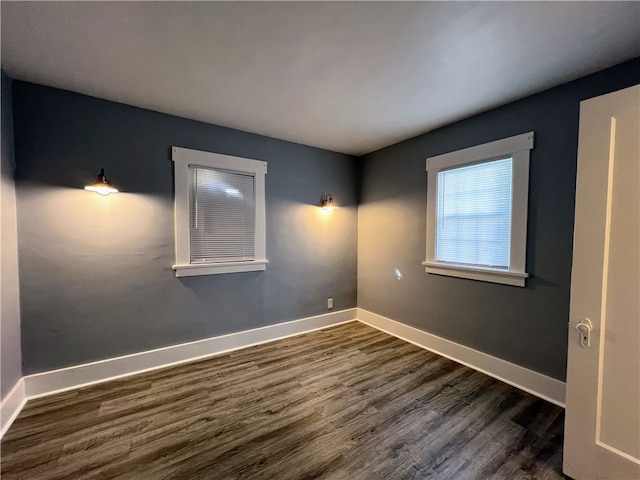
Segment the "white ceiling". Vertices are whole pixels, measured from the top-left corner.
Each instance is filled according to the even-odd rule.
[[[640,2],[188,2],[1,2],[2,66],[12,78],[48,85],[149,109],[347,153],[363,154],[640,55]]]

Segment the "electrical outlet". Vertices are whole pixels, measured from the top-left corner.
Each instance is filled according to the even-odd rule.
[[[333,300],[334,299],[331,298],[327,299],[327,307],[328,309],[332,309],[333,307]]]

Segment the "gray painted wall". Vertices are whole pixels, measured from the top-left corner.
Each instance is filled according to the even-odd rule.
[[[640,58],[367,155],[361,159],[162,114],[24,82],[13,82],[16,164],[24,374],[28,374],[285,321],[326,312],[326,299],[333,296],[337,310],[358,306],[563,380],[566,362],[566,324],[568,317],[579,100],[640,83]],[[532,276],[525,289],[425,274],[420,262],[424,259],[426,186],[424,158],[531,130],[536,131],[536,146],[532,154],[527,265]],[[176,279],[170,267],[173,259],[172,179],[171,144],[269,161],[267,188],[267,250],[270,263],[266,272]],[[16,322],[5,322],[3,295],[2,340],[3,396],[19,375],[19,310],[14,308]],[[101,166],[123,193],[105,198],[82,190],[82,186],[93,180]],[[11,135],[5,118],[8,80],[3,74],[3,179]],[[316,206],[322,193],[331,192],[343,208],[326,217]],[[3,236],[3,280],[5,244]]]
[[[356,306],[357,234],[357,158],[167,115],[42,86],[16,81],[13,86],[16,172],[24,374],[38,372],[272,324],[327,312],[326,298],[334,298],[334,311]],[[173,166],[169,152],[172,145],[268,161],[266,184],[268,266],[267,271],[177,279],[170,267],[174,261],[173,218]],[[81,190],[84,185],[94,180],[101,166],[122,193],[105,197]],[[322,193],[331,193],[342,208],[323,216],[318,206]]]
[[[640,58],[473,117],[365,156],[362,161],[361,203],[359,207],[358,280],[358,302],[360,307],[559,379],[565,380],[573,230],[579,108],[581,100],[640,83]],[[533,275],[522,288],[426,274],[420,262],[424,260],[426,235],[426,183],[425,158],[525,132],[536,131],[535,147],[531,155],[527,258],[527,270]],[[395,275],[396,268],[403,274],[401,280]]]
[[[14,183],[14,173],[15,169],[13,135],[13,123],[11,99],[12,80],[2,70],[1,75],[1,136],[0,203],[1,207],[0,278],[0,363],[1,367],[0,376],[1,397],[4,398],[22,375],[21,357],[20,318],[16,210],[16,203]]]

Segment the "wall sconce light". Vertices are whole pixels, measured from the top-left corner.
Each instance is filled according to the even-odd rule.
[[[328,194],[321,197],[321,208],[326,211],[328,211],[333,210],[338,208],[338,206],[335,202],[331,194]]]
[[[103,167],[97,177],[97,180],[94,184],[85,186],[84,189],[88,191],[92,191],[106,196],[112,193],[117,193],[118,191],[107,179],[104,172],[104,168]]]

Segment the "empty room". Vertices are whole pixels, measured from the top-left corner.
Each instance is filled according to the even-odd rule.
[[[640,2],[141,2],[1,1],[1,149],[0,474],[3,479],[211,479],[460,480],[510,479],[640,480]]]

